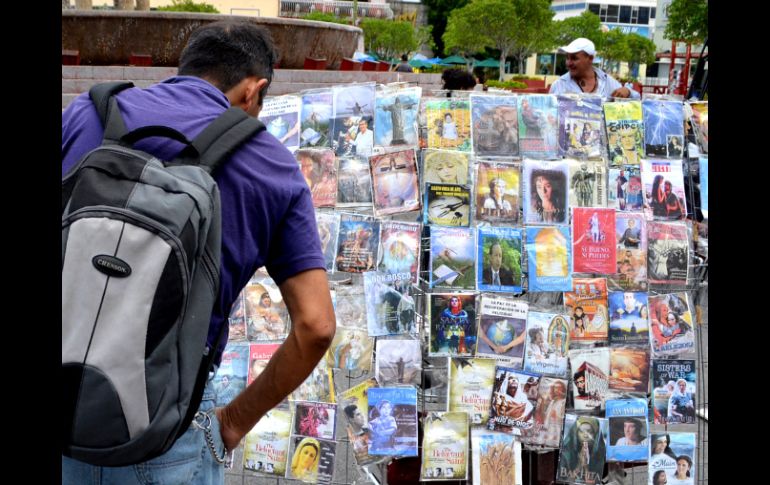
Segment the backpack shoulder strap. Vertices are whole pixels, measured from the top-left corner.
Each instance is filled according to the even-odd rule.
[[[236,107],[230,107],[201,132],[191,143],[191,147],[200,154],[199,166],[211,173],[237,148],[244,142],[256,134],[265,129],[264,124],[241,109]],[[188,158],[192,151],[186,149],[180,154],[178,162]]]
[[[134,87],[133,82],[111,82],[97,84],[91,87],[89,91],[89,95],[96,108],[98,114],[105,129],[103,143],[117,143],[127,132],[122,116],[118,108],[117,103],[113,96],[126,89]]]

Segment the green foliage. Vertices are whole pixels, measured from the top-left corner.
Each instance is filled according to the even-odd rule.
[[[502,63],[509,53],[513,43],[517,19],[514,7],[510,0],[474,0],[473,2],[451,12],[444,37],[445,49],[455,50],[467,57],[488,48],[495,48],[501,51],[500,56]]]
[[[333,23],[350,25],[352,21],[349,19],[343,19],[336,16],[332,14],[318,11],[314,11],[302,17],[305,20],[319,21]]]
[[[360,26],[364,32],[365,46],[367,51],[375,52],[377,56],[383,59],[396,58],[405,53],[411,52],[415,50],[419,47],[418,36],[412,24],[407,21],[395,21],[367,18],[360,21]]]
[[[627,35],[623,33],[620,29],[611,29],[603,35],[602,48],[597,52],[602,58],[605,66],[612,67],[614,63],[621,61],[625,61],[629,59],[631,54],[627,41]]]
[[[489,80],[485,82],[487,86],[490,87],[505,89],[525,89],[528,87],[526,83],[518,81],[501,81]]]
[[[708,36],[708,0],[673,0],[667,9],[668,15],[668,21],[664,34],[665,38],[671,40],[681,41],[692,44],[698,44],[703,42]]]
[[[428,11],[427,16],[429,25],[433,26],[431,34],[434,42],[435,48],[434,53],[443,57],[447,55],[443,39],[443,35],[446,30],[449,16],[451,11],[464,7],[471,0],[422,0],[422,4],[428,7]]]
[[[157,8],[158,11],[194,12],[205,13],[221,13],[213,5],[202,2],[198,3],[191,0],[172,0],[172,5]]]
[[[581,15],[564,19],[564,20],[555,22],[555,40],[558,46],[566,45],[580,37],[587,38],[593,42],[597,48],[601,47],[602,36],[601,23],[599,16],[589,11],[585,11]]]
[[[512,0],[516,13],[516,23],[514,27],[513,45],[510,51],[511,55],[518,60],[519,72],[524,72],[524,61],[530,56],[538,52],[548,51],[557,46],[553,18],[554,13],[550,8],[550,0]]]
[[[513,80],[519,81],[528,80],[536,80],[541,81],[543,80],[543,76],[531,76],[516,74],[518,75],[514,75],[510,78]]]
[[[652,64],[656,61],[655,54],[657,49],[655,43],[648,38],[635,33],[626,34],[626,41],[629,51],[629,57],[625,60],[632,64]]]

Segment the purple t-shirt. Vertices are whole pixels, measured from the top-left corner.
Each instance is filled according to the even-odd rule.
[[[277,284],[304,270],[325,267],[316,226],[314,209],[309,189],[292,154],[271,134],[264,130],[239,148],[214,174],[221,194],[222,220],[222,248],[219,298],[214,308],[208,336],[208,346],[214,344],[222,324],[226,324],[232,303],[253,274],[260,266],[265,266]],[[130,89],[122,92],[116,97],[128,131],[146,125],[166,125],[182,133],[191,140],[231,105],[219,89],[203,79],[178,75],[146,89]],[[62,115],[62,177],[87,153],[102,143],[103,128],[88,94],[84,93],[72,102]],[[158,137],[141,140],[134,146],[161,159],[171,160],[184,146],[176,141]],[[215,359],[218,364],[221,359],[222,343]]]

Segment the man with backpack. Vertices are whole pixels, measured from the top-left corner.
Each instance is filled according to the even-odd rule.
[[[223,136],[206,138],[210,125],[232,106],[257,117],[272,77],[276,54],[268,32],[248,22],[222,21],[204,25],[192,33],[179,62],[178,75],[145,89],[124,89],[99,107],[85,94],[74,100],[62,116],[63,235],[63,305],[62,328],[64,385],[71,384],[73,396],[65,394],[64,413],[76,416],[64,425],[62,467],[63,483],[164,483],[209,484],[224,483],[224,453],[233,449],[260,418],[303,382],[323,356],[335,333],[335,322],[311,196],[294,157],[271,135],[248,119],[238,126],[252,126],[237,142]],[[162,389],[158,402],[178,390],[164,375],[142,374],[158,363],[141,354],[135,363],[122,360],[105,372],[91,362],[104,362],[134,344],[149,356],[168,339],[151,326],[132,344],[133,332],[106,344],[108,350],[96,357],[94,349],[100,342],[101,321],[109,310],[109,293],[116,290],[119,312],[110,316],[118,327],[133,316],[124,308],[148,284],[130,282],[132,273],[138,277],[141,268],[120,255],[133,236],[146,233],[158,236],[144,257],[151,259],[161,250],[183,255],[171,265],[192,279],[195,270],[214,292],[211,311],[196,304],[196,292],[181,305],[184,320],[209,319],[205,347],[201,339],[203,365],[185,364],[200,375],[219,364],[227,338],[228,313],[238,294],[258,268],[265,265],[280,289],[293,323],[290,334],[259,377],[226,407],[214,409],[214,388],[208,380],[199,406],[194,394],[170,403],[172,419],[180,429],[166,436],[146,457],[141,447],[130,456],[124,450],[144,438],[139,433],[157,426],[152,414],[158,405],[149,394],[138,414],[126,407],[136,396],[121,390],[123,380],[143,392],[152,387]],[[217,198],[221,197],[221,251],[195,250],[195,264],[174,248],[188,245],[196,236],[184,224],[177,238],[143,215],[126,215],[133,205],[154,201],[156,173],[188,169],[171,163],[165,169],[157,159],[183,162],[199,152],[202,168],[208,157],[222,159],[210,165],[215,183],[208,196],[197,189],[204,179],[186,175],[166,183],[166,200],[174,200],[176,186],[191,182],[179,205],[194,211],[210,201],[220,216]],[[92,177],[100,177],[110,170],[130,172],[137,158],[124,148],[148,153],[129,188],[107,176],[94,186],[103,199],[120,201],[111,208],[101,201],[90,203],[83,189]],[[99,429],[83,424],[110,406],[126,414],[113,425],[131,438],[119,443],[108,433],[96,453],[89,447]],[[74,270],[75,250],[88,250],[116,220],[122,225],[114,252],[102,252]],[[157,285],[148,318],[157,320],[163,302],[180,300],[174,289]],[[103,140],[119,139],[108,163],[84,173]],[[96,317],[85,327],[81,300],[97,298]],[[117,385],[116,399],[98,402],[84,390],[92,388],[111,396],[110,385]],[[182,210],[163,206],[155,219],[173,219]],[[143,379],[137,387],[133,374],[122,365],[139,365]],[[112,129],[116,109],[123,119],[125,135]],[[97,291],[89,291],[93,274],[107,282]],[[91,239],[76,235],[88,224],[96,228]],[[156,270],[157,280],[164,281],[169,263]],[[81,345],[82,360],[65,358]],[[158,356],[160,360],[174,361],[179,355]],[[173,140],[154,134],[176,132]],[[82,404],[95,412],[76,411]],[[135,290],[120,292],[121,284]],[[106,385],[88,387],[95,380]],[[115,417],[105,410],[107,422]],[[108,119],[107,134],[101,120]],[[83,211],[94,213],[88,218],[82,217]],[[195,204],[188,202],[199,191]],[[203,224],[196,215],[192,223]],[[219,225],[211,230],[218,237]],[[188,376],[188,369],[177,372]]]

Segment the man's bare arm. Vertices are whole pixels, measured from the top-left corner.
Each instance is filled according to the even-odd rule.
[[[243,437],[265,414],[299,386],[311,373],[330,345],[335,334],[336,324],[325,270],[313,269],[292,276],[279,286],[292,321],[292,329],[285,341],[276,352],[258,378],[228,405],[216,411],[221,424],[223,441],[228,450],[234,449]]]

